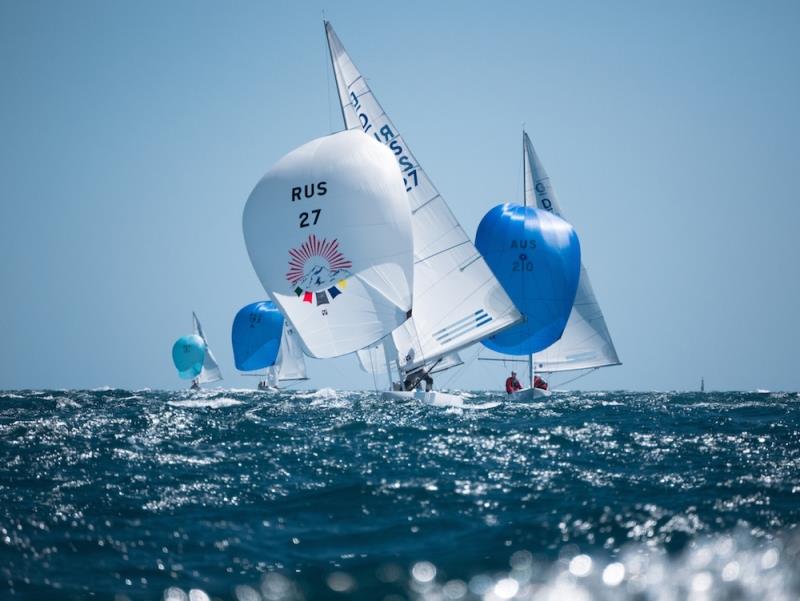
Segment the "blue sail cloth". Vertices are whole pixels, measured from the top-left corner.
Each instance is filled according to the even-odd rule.
[[[238,312],[234,319],[232,329],[232,343],[236,367],[241,371],[252,371],[265,368],[275,364],[279,350],[283,328],[284,318],[272,301],[264,301],[246,305]]]
[[[195,378],[201,373],[206,352],[206,344],[200,336],[196,335],[189,335],[179,338],[174,344],[172,350],[172,356],[174,364],[181,378],[188,380]]]
[[[580,272],[580,244],[576,233],[569,223],[547,211],[507,203],[493,208],[483,217],[477,231],[475,244],[494,274],[523,316],[525,321],[481,341],[485,346],[497,352],[512,355],[527,355],[543,350],[560,338],[568,320],[576,294]]]

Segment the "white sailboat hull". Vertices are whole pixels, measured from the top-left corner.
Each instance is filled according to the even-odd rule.
[[[524,402],[551,396],[551,391],[538,388],[527,388],[508,394],[508,400],[516,402]]]
[[[462,396],[435,391],[418,391],[384,391],[381,395],[381,400],[386,401],[405,401],[416,400],[432,406],[441,407],[456,407],[466,409],[490,409],[499,406],[500,402],[491,402],[478,404],[465,402]]]

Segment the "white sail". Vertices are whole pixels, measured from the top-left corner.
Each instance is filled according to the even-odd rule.
[[[198,383],[209,383],[219,381],[223,379],[220,370],[207,341],[198,318],[193,311],[193,322],[194,334],[202,338],[206,345],[206,352],[204,357],[203,368],[197,378]]]
[[[413,284],[413,242],[409,210],[402,179],[391,151],[360,131],[346,131],[311,141],[283,157],[260,181],[251,194],[244,209],[243,230],[249,256],[262,285],[292,324],[307,354],[321,359],[350,353],[377,341],[407,320],[411,309]]]
[[[283,331],[278,356],[276,360],[277,374],[277,380],[281,381],[294,380],[303,380],[307,379],[305,362],[301,344],[293,327],[284,319]]]
[[[438,357],[466,346],[519,321],[520,315],[505,292],[409,149],[405,141],[381,107],[364,79],[352,62],[330,24],[326,22],[325,27],[345,125],[349,129],[360,129],[391,149],[402,171],[412,215],[414,238],[414,292],[413,317],[393,333],[401,369],[408,371],[435,361]]]
[[[560,339],[543,351],[534,354],[534,367],[537,372],[551,372],[603,367],[621,364],[607,328],[604,317],[592,288],[587,270],[582,263],[576,297],[567,324]],[[551,212],[560,217],[564,218],[554,190],[547,174],[539,159],[527,134],[523,132],[525,195],[525,203]]]
[[[356,353],[360,366],[363,371],[377,375],[385,375],[387,372],[387,366],[384,353],[383,340],[374,345],[357,351]],[[457,352],[452,352],[444,355],[433,361],[429,373],[434,374],[463,364],[463,361]],[[396,362],[391,360],[389,366],[394,372],[396,369]]]
[[[385,375],[387,372],[387,365],[385,359],[383,341],[379,342],[363,349],[359,349],[356,353],[359,363],[360,368],[365,372],[375,375]],[[389,367],[395,369],[394,361]]]

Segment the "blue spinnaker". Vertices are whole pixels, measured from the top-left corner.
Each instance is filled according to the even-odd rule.
[[[483,344],[492,350],[509,355],[526,355],[543,350],[561,337],[570,314],[576,294],[580,272],[580,245],[577,235],[571,225],[562,219],[546,211],[507,203],[493,208],[484,217],[478,227],[475,245],[517,308],[523,315],[524,321],[483,340]]]
[[[232,331],[232,343],[236,367],[241,371],[252,371],[265,368],[274,365],[279,351],[283,327],[284,318],[272,301],[264,301],[250,304],[244,307],[238,312],[233,322]]]
[[[200,336],[196,335],[190,335],[179,338],[174,344],[172,350],[172,358],[181,378],[189,380],[195,378],[201,373],[206,352],[206,344]]]

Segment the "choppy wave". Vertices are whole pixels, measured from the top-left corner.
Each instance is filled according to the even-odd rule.
[[[90,596],[138,599],[302,599],[331,598],[398,599],[798,599],[800,495],[800,399],[796,393],[559,393],[535,403],[506,403],[500,394],[473,392],[468,403],[503,403],[484,412],[435,407],[414,401],[389,404],[371,392],[206,390],[199,393],[106,389],[89,391],[0,391],[0,593],[17,598],[75,599]]]

